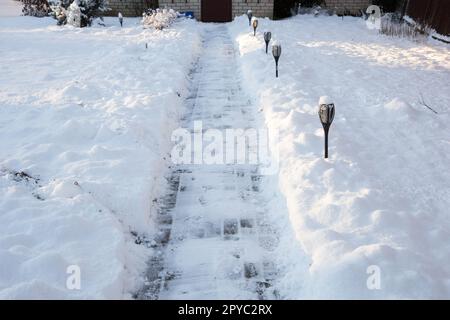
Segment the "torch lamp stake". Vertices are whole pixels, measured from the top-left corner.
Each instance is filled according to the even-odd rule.
[[[276,66],[276,78],[278,78],[278,65],[279,57],[277,57],[275,58]]]
[[[252,23],[254,31],[254,36],[256,36],[256,32],[258,25],[258,20],[256,19],[252,21],[254,22]]]
[[[275,43],[272,47],[272,52],[275,60],[276,66],[276,76],[278,79],[278,65],[279,59],[281,55],[281,45],[280,45],[277,43]]]
[[[266,46],[266,54],[268,54],[268,46],[270,42],[271,38],[271,32],[267,31],[268,32],[264,32],[264,39]]]
[[[328,141],[329,129],[333,121],[335,113],[335,107],[333,103],[320,103],[319,101],[319,117],[321,121],[324,131],[325,136],[324,155],[325,159],[329,158],[328,157]],[[326,97],[322,97],[320,101],[324,100],[324,102],[330,98]]]
[[[253,15],[252,11],[250,10],[247,11],[247,15],[249,22],[249,26],[251,26],[251,22]]]
[[[331,126],[327,125],[323,125],[325,134],[325,143],[324,147],[325,159],[328,159],[328,141],[329,127]]]

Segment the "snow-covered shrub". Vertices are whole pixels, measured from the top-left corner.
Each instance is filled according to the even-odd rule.
[[[413,40],[417,40],[422,37],[426,34],[429,34],[427,28],[421,29],[417,26],[409,23],[404,20],[396,14],[389,13],[382,16],[381,21],[381,26],[380,33],[385,35],[406,38]]]
[[[142,25],[143,23],[144,28],[151,27],[161,30],[161,29],[169,27],[177,17],[178,13],[172,9],[157,9],[155,10],[149,10],[143,14]]]
[[[52,6],[51,9],[51,15],[57,20],[57,24],[60,25],[61,25],[65,24],[67,19],[66,14],[66,8],[65,10],[63,6],[58,5],[56,6]]]
[[[50,8],[49,4],[47,0],[22,0],[23,6],[22,11],[23,15],[27,16],[42,17],[46,16],[50,13]]]
[[[58,24],[62,25],[68,23],[82,27],[90,26],[93,20],[98,17],[102,18],[104,12],[108,11],[109,7],[108,0],[50,0],[51,4],[52,15],[58,20]],[[79,18],[80,23],[78,25],[78,17],[77,19],[78,8],[80,13]],[[69,23],[69,14],[71,18]]]
[[[328,15],[332,15],[336,13],[335,10],[327,8],[323,8],[320,6],[305,7],[299,6],[297,10],[297,14],[312,14],[316,16],[323,15],[327,16]]]
[[[67,21],[66,23],[75,27],[81,27],[81,10],[77,3],[77,1],[74,1],[69,7],[67,10]]]
[[[274,18],[279,19],[284,18],[301,14],[329,15],[330,10],[321,8],[321,5],[326,5],[325,0],[281,0],[275,1],[274,8]]]

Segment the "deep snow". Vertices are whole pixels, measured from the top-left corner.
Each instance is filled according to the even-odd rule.
[[[11,0],[0,0],[0,17],[16,17],[21,15],[23,13],[21,12],[22,8],[21,4],[19,1]]]
[[[201,213],[214,221],[245,216],[246,211],[261,210],[267,225],[277,231],[276,247],[269,255],[277,276],[273,283],[279,298],[450,298],[449,262],[450,152],[449,110],[450,102],[450,59],[448,46],[385,37],[367,29],[362,19],[350,18],[300,16],[281,21],[260,20],[256,38],[243,15],[227,26],[236,51],[235,82],[197,94],[208,102],[216,91],[222,96],[242,89],[241,98],[248,96],[273,136],[280,134],[272,149],[279,149],[280,173],[264,177],[251,207],[240,206],[233,198],[219,200],[220,188],[224,197],[234,193],[228,187],[246,190],[248,181],[227,179],[211,181],[198,174],[199,180],[180,180],[196,199],[184,199],[185,203],[220,202],[222,210]],[[118,19],[106,18],[106,26],[81,29],[55,26],[54,19],[2,16],[0,22],[0,298],[130,298],[144,283],[144,273],[154,249],[135,244],[131,232],[151,238],[157,233],[155,200],[163,197],[170,168],[171,135],[185,113],[190,84],[188,75],[200,53],[204,24],[179,20],[165,31],[143,30],[136,19],[125,19],[125,28],[118,27]],[[336,116],[330,131],[330,159],[323,160],[323,132],[317,114],[319,97],[329,95],[336,105]],[[190,239],[188,251],[174,245],[173,265],[187,273],[195,261],[191,256],[203,259],[214,246],[195,246],[196,239]],[[279,79],[275,79],[274,58],[264,53],[263,31],[268,29],[283,48]],[[81,267],[81,291],[66,289],[67,266],[75,264]],[[376,265],[381,272],[381,290],[367,289],[368,267]],[[233,126],[257,125],[244,116],[212,115]],[[212,58],[204,63],[216,75],[205,77],[207,85],[219,75],[227,76]],[[188,285],[189,297],[212,298],[209,288],[202,292]],[[219,257],[211,270],[238,270]],[[178,298],[185,290],[182,283],[161,296]],[[248,297],[248,292],[214,291],[219,296]],[[198,214],[181,209],[180,218],[190,217],[193,228]],[[183,219],[174,230],[190,234],[196,228],[184,230]],[[421,100],[439,113],[435,114],[421,104]],[[200,110],[211,117],[206,104]],[[247,251],[259,252],[252,244]]]
[[[363,20],[354,18],[317,17],[305,15],[282,21],[260,20],[258,35],[254,38],[244,15],[229,26],[240,53],[244,82],[263,110],[267,125],[272,132],[279,131],[280,169],[278,186],[286,198],[290,219],[296,235],[310,261],[309,269],[304,270],[304,254],[294,247],[286,248],[280,259],[289,271],[284,280],[284,298],[450,298],[450,246],[449,241],[450,173],[448,169],[450,161],[450,58],[448,46],[426,44],[382,36],[375,31],[367,29]],[[323,131],[317,114],[319,97],[329,95],[336,105],[336,116],[330,131],[330,160],[323,160]],[[283,51],[280,60],[280,78],[275,79],[274,59],[264,53],[263,30],[272,31],[272,39],[281,42]],[[368,266],[376,265],[381,272],[381,290],[367,290]],[[427,105],[436,110],[437,115],[419,103],[421,96]]]
[[[143,30],[136,19],[125,19],[125,27],[121,29],[116,18],[105,19],[107,26],[78,29],[57,26],[52,18],[8,17],[0,19],[0,173],[0,298],[127,298],[140,284],[150,249],[135,245],[131,231],[151,237],[154,231],[154,199],[164,192],[164,175],[169,164],[170,135],[177,125],[188,83],[186,77],[198,53],[200,38],[198,22],[184,20],[163,31]],[[70,265],[79,265],[81,269],[81,291],[66,289],[66,268]],[[36,183],[13,175],[23,171],[40,181]]]

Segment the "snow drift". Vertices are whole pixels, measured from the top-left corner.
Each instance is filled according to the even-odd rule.
[[[142,30],[137,19],[126,19],[126,27],[120,29],[118,19],[106,18],[107,27],[78,29],[56,26],[52,18],[17,17],[0,20],[0,164],[0,298],[117,298],[128,297],[139,281],[150,250],[135,244],[131,232],[152,236],[153,230],[153,199],[161,194],[165,185],[164,174],[169,162],[171,132],[177,126],[188,84],[186,76],[201,47],[198,23],[183,19],[164,31]],[[66,290],[66,270],[69,265],[78,265],[81,269],[81,290]]]
[[[354,18],[320,17],[305,15],[282,21],[260,20],[259,33],[254,37],[244,16],[236,18],[229,27],[239,51],[244,82],[259,103],[270,131],[279,130],[280,169],[278,183],[286,199],[291,222],[304,251],[299,250],[294,241],[285,241],[286,247],[279,259],[286,275],[281,282],[283,298],[450,298],[450,274],[447,266],[450,261],[449,226],[450,190],[450,132],[449,128],[450,84],[450,60],[447,48],[385,37],[367,28],[362,20]],[[318,100],[323,95],[331,96],[336,106],[336,116],[330,131],[330,160],[323,160],[323,132],[318,116]],[[271,31],[273,40],[280,40],[283,50],[280,60],[280,78],[275,79],[275,65],[273,57],[265,54],[263,31]],[[368,290],[367,281],[372,272],[374,265],[380,270],[380,290]],[[434,113],[424,106],[423,100],[439,114]]]

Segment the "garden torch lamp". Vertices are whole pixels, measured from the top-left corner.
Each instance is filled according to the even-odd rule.
[[[281,46],[278,42],[274,42],[273,46],[272,47],[272,52],[275,60],[276,66],[276,77],[278,77],[278,62],[281,55]]]
[[[319,116],[321,123],[322,123],[325,135],[325,159],[329,158],[328,157],[328,135],[329,129],[333,121],[335,113],[335,108],[334,103],[332,103],[330,98],[329,98],[325,96],[320,98],[319,103]]]
[[[251,26],[251,22],[253,15],[252,10],[248,10],[247,12],[247,16],[249,21],[249,26]]]
[[[266,55],[268,52],[268,46],[271,39],[271,32],[264,32],[264,38],[266,46]]]
[[[258,26],[258,21],[257,19],[253,19],[252,24],[254,31],[254,37],[256,34],[256,30]]]
[[[119,21],[121,28],[123,25],[123,16],[119,11],[118,16]]]

